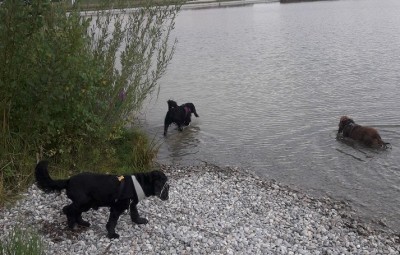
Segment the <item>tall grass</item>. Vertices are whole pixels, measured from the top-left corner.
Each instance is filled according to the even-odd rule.
[[[147,171],[151,168],[153,161],[158,151],[160,144],[155,140],[149,140],[145,134],[139,130],[130,130],[132,131],[127,133],[124,137],[114,141],[116,148],[116,152],[121,171],[120,173],[130,173],[132,169],[136,169],[141,172]]]
[[[1,242],[0,240],[0,255],[40,255],[44,254],[44,249],[43,244],[40,238],[37,233],[31,231],[23,230],[19,228],[14,228],[12,232],[6,237],[5,241]]]

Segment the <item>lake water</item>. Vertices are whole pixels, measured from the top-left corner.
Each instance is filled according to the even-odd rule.
[[[273,3],[234,7],[182,11],[178,17],[174,34],[178,40],[175,56],[160,84],[161,88],[158,98],[153,98],[143,111],[146,128],[155,140],[161,143],[158,160],[167,164],[201,164],[205,161],[222,166],[237,166],[250,169],[265,178],[273,179],[316,196],[330,196],[336,199],[347,201],[367,219],[382,219],[394,230],[400,233],[400,14],[400,0],[361,0],[355,1],[330,1],[289,4]],[[359,124],[376,127],[385,141],[391,143],[391,150],[377,151],[337,140],[336,136],[339,119],[341,115],[349,115]],[[167,109],[167,99],[174,99],[180,104],[193,101],[201,118],[193,118],[192,125],[181,132],[171,125],[167,138],[163,137],[163,122]]]

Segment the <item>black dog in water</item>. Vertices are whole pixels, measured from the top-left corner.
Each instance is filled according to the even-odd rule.
[[[168,127],[173,123],[177,125],[179,130],[181,131],[183,130],[183,126],[187,126],[190,124],[191,120],[191,116],[192,112],[196,117],[200,117],[199,116],[196,111],[195,107],[193,103],[187,103],[180,106],[174,101],[173,100],[169,100],[167,101],[168,105],[168,111],[165,118],[164,125],[164,136],[168,135],[167,134]]]
[[[140,217],[136,207],[139,201],[149,196],[159,196],[161,200],[167,200],[169,197],[169,186],[167,178],[163,172],[159,171],[154,171],[147,173],[141,173],[133,175],[127,175],[121,176],[90,173],[83,173],[73,176],[69,179],[57,180],[52,180],[48,172],[48,161],[40,161],[35,168],[35,175],[38,187],[45,191],[59,191],[66,189],[67,197],[72,200],[71,204],[64,207],[63,210],[67,217],[68,226],[72,228],[77,224],[81,226],[89,227],[90,223],[82,219],[82,213],[87,211],[92,208],[97,209],[100,207],[110,207],[110,212],[109,219],[106,225],[109,238],[119,238],[119,235],[115,233],[115,227],[120,216],[126,209],[130,208],[130,216],[132,221],[138,224],[146,224],[148,220]]]

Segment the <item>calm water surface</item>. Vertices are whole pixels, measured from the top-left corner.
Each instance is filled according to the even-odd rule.
[[[340,1],[291,4],[282,5],[278,3],[258,4],[253,6],[182,11],[177,20],[175,35],[179,40],[174,58],[165,76],[160,83],[161,89],[158,98],[154,98],[142,112],[146,127],[156,140],[162,143],[158,157],[159,161],[169,164],[200,164],[205,161],[220,165],[238,166],[251,169],[263,177],[273,179],[315,195],[328,195],[348,202],[363,215],[375,219],[384,219],[393,230],[400,232],[400,17],[400,0],[366,0],[362,1]],[[354,144],[345,143],[336,139],[337,126],[341,115],[350,115],[357,123],[378,128],[384,140],[391,143],[392,149],[385,151],[376,151]],[[201,118],[193,118],[192,125],[180,133],[171,125],[167,139],[163,137],[163,122],[167,109],[166,99],[174,99],[180,104],[193,101]]]

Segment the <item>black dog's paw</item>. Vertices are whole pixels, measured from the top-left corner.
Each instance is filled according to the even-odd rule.
[[[67,220],[67,224],[70,229],[74,229],[76,225],[76,223],[75,219],[71,218],[73,217],[68,217]]]
[[[86,227],[90,227],[91,224],[87,221],[81,220],[76,223],[80,226]]]
[[[138,219],[134,219],[133,222],[137,224],[147,224],[148,222],[149,221],[145,218],[136,218]]]
[[[113,233],[108,233],[107,237],[111,239],[118,239],[120,237],[119,234]]]

